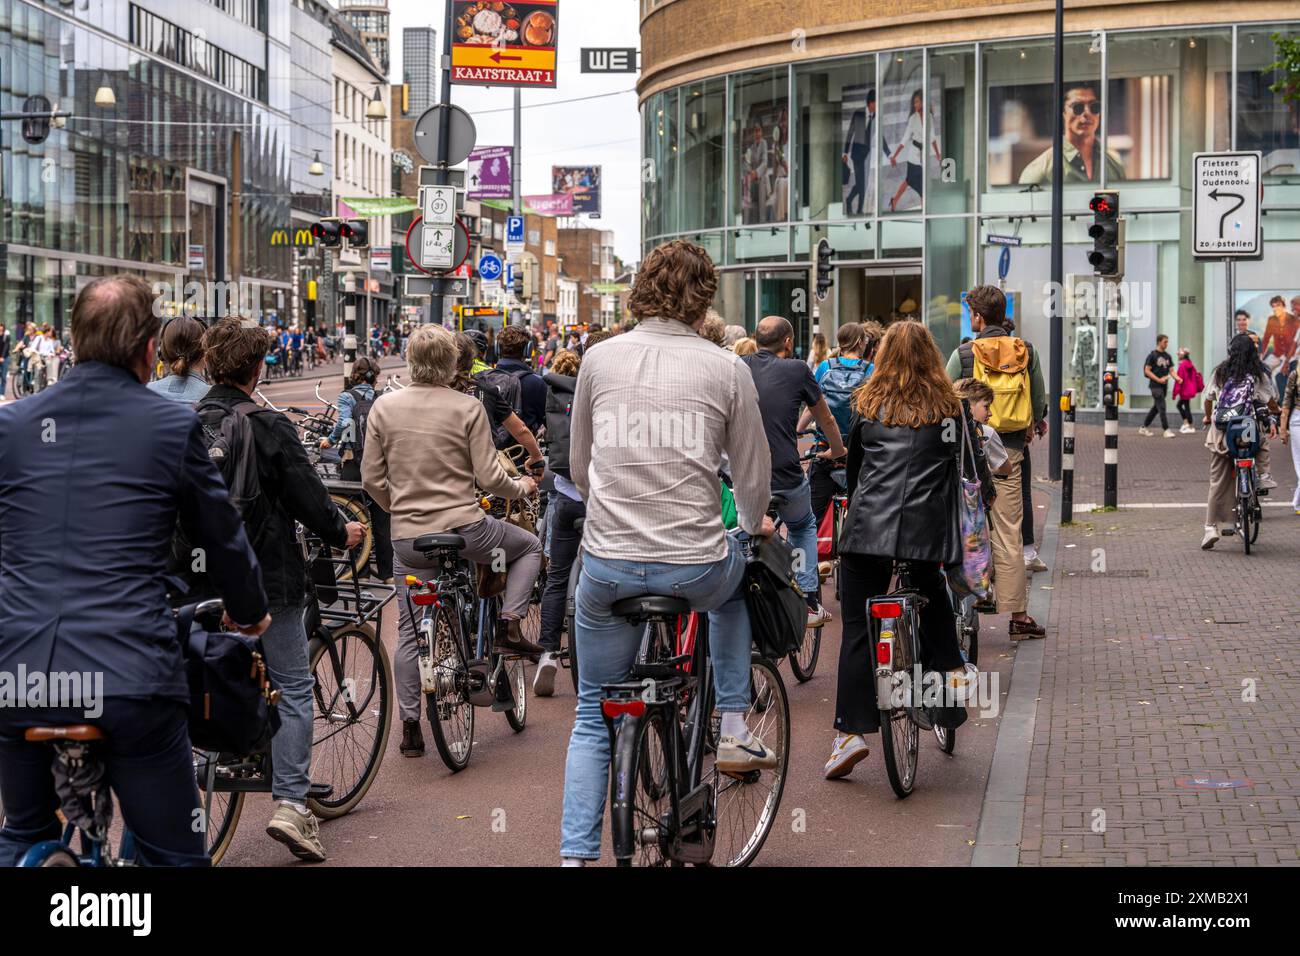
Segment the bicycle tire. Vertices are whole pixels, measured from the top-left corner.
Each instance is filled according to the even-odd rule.
[[[382,764],[393,719],[393,671],[385,646],[368,626],[348,626],[333,634],[331,640],[315,640],[311,658],[314,703],[311,780],[330,784],[334,789],[328,798],[308,798],[307,805],[320,819],[333,819],[349,813],[368,792]],[[370,657],[369,665],[348,650],[351,641],[360,642]],[[362,763],[340,759],[340,748],[353,756],[365,756]],[[373,726],[373,733],[356,738],[357,729],[367,725]],[[356,659],[358,673],[347,673],[350,659]],[[344,690],[347,680],[353,681],[350,701]],[[347,739],[333,744],[328,751],[322,746],[346,735]],[[346,730],[336,727],[340,720],[346,725]],[[330,665],[323,671],[319,670],[323,661]],[[336,654],[330,656],[331,643]]]
[[[230,847],[241,815],[246,795],[243,791],[214,789],[211,801],[210,816],[206,821],[205,845],[213,867],[218,865]],[[196,783],[199,791],[201,809],[206,801],[205,792],[207,777],[205,770],[209,757],[202,751],[195,749],[194,754]]]
[[[754,656],[751,660],[751,707],[745,718],[751,732],[779,756],[778,768],[756,771],[752,779],[741,780],[708,768],[715,790],[715,830],[714,861],[722,854],[722,866],[745,867],[751,864],[761,850],[775,823],[789,770],[790,722],[788,697],[778,667],[766,658]],[[710,688],[707,701],[712,704],[713,692]]]
[[[525,730],[527,715],[527,698],[528,686],[525,661],[521,658],[507,660],[503,667],[503,675],[512,685],[512,691],[515,701],[515,707],[504,712],[509,725],[516,734]]]
[[[819,658],[822,627],[805,629],[803,638],[798,649],[788,655],[791,671],[799,683],[807,683],[814,675]]]
[[[1252,525],[1251,544],[1253,545],[1257,541],[1262,523],[1262,506],[1256,501],[1252,506],[1251,510],[1252,516]]]
[[[880,711],[883,719],[880,731],[883,757],[890,785],[899,799],[908,797],[914,790],[919,748],[919,730],[907,706]],[[893,661],[894,670],[910,674],[913,664],[912,632],[913,626],[905,616],[898,619],[894,644]],[[908,614],[916,614],[909,607]]]
[[[367,566],[373,546],[373,531],[368,510],[360,500],[344,495],[332,493],[330,499],[344,514],[345,521],[355,521],[363,524],[363,533],[361,541],[349,553],[357,570],[362,573]],[[337,577],[340,582],[351,580],[353,571],[349,567],[342,570]]]
[[[668,762],[672,750],[666,739],[668,724],[662,709],[654,707],[641,718],[623,718],[615,742],[615,757],[611,777],[611,832],[616,850],[617,865],[652,867],[668,865],[669,861],[664,851],[667,840],[663,828],[664,817],[671,811],[672,801]],[[620,781],[631,781],[631,794],[619,793]],[[661,778],[667,781],[666,785],[654,784]]]
[[[1237,505],[1238,517],[1237,523],[1240,536],[1242,540],[1245,554],[1250,555],[1251,545],[1253,541],[1252,533],[1250,508],[1247,499],[1239,497]]]
[[[426,694],[426,714],[440,758],[454,774],[467,767],[472,755],[475,707],[468,700],[465,683],[468,661],[458,619],[445,607],[435,614],[432,656],[446,693],[435,692]]]
[[[39,864],[39,868],[79,868],[81,865],[80,861],[72,851],[65,847],[58,847],[49,851]]]

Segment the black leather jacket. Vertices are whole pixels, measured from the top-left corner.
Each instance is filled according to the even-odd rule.
[[[548,442],[548,470],[569,478],[570,410],[576,387],[576,376],[566,376],[547,371],[542,377],[548,387],[545,408],[545,423]]]
[[[851,431],[847,469],[850,499],[840,544],[840,552],[923,562],[957,563],[962,553],[957,497],[957,455],[960,444],[953,441],[951,430],[942,423],[917,428],[886,426],[874,420],[856,419]]]

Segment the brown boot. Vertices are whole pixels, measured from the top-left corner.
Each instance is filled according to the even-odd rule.
[[[426,751],[419,720],[403,720],[403,730],[399,753],[406,757],[422,757]]]
[[[543,647],[529,640],[522,635],[520,621],[511,619],[499,620],[493,649],[495,653],[506,655],[531,656],[536,657],[545,651]]]
[[[1011,641],[1015,642],[1027,639],[1045,638],[1045,628],[1031,618],[1021,621],[1013,618],[1009,625],[1009,636]]]

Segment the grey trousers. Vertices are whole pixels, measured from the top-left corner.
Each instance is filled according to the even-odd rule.
[[[527,614],[529,599],[542,562],[542,545],[536,535],[490,516],[454,530],[466,540],[462,556],[478,564],[492,565],[503,560],[508,578],[502,600],[502,616],[506,618],[523,618]],[[414,621],[408,613],[406,575],[411,574],[423,580],[436,564],[412,547],[414,538],[393,540],[395,583],[398,587],[399,631],[394,670],[400,718],[404,720],[419,720],[421,716],[421,695]]]

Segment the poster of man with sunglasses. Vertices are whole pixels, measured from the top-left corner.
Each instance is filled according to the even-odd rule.
[[[1067,183],[1101,183],[1100,158],[1101,101],[1091,86],[1077,86],[1067,90],[1063,106],[1064,124],[1063,156],[1065,161],[1063,181]],[[1022,170],[1018,182],[1023,185],[1038,184],[1048,188],[1052,178],[1053,153],[1050,146]],[[1126,177],[1123,162],[1113,153],[1107,152],[1104,159],[1107,164],[1107,183],[1113,183]]]

